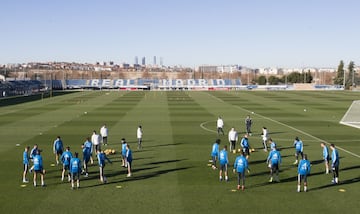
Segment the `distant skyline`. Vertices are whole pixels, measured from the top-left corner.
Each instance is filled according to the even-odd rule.
[[[147,63],[153,61],[153,56],[157,57],[159,64],[160,56],[166,66],[181,65],[191,67],[202,65],[218,65],[237,64],[249,67],[336,67],[342,59],[346,65],[353,60],[356,65],[360,64],[360,30],[359,26],[360,14],[360,0],[272,0],[170,0],[78,0],[74,1],[66,0],[2,0],[0,18],[0,64],[15,63],[57,61],[94,63],[98,62],[133,63],[136,56],[140,59],[145,56]]]

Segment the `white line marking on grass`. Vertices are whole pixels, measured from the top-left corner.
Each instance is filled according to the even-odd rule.
[[[331,143],[305,132],[296,128],[281,122],[265,116],[255,113],[254,114],[264,119],[266,119],[273,122],[286,127],[314,139],[320,142],[323,142],[329,145],[331,144]],[[210,94],[207,94],[210,96],[225,104],[231,105],[243,111],[249,112],[250,113],[251,111],[238,106],[233,105],[225,102],[217,97],[214,96]],[[355,157],[360,158],[360,155],[356,154],[341,147],[337,146],[335,147]]]
[[[207,121],[202,123],[201,122],[200,127],[205,130],[210,132],[217,133],[217,131],[212,130],[205,127],[204,125],[208,123],[213,122],[214,121]]]

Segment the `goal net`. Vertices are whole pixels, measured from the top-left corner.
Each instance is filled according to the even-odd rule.
[[[353,102],[341,120],[340,123],[341,124],[353,127],[358,128],[360,129],[360,100],[356,100],[358,101],[353,101]]]

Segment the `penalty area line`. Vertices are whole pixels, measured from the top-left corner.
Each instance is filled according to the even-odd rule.
[[[321,139],[306,132],[291,126],[281,122],[265,116],[255,113],[254,114],[262,118],[273,122],[286,127],[314,139],[320,142],[323,142],[327,144],[328,145],[332,144],[327,141],[322,139]],[[243,111],[250,112],[252,112],[242,107],[227,103],[219,98],[207,93],[210,96],[214,99],[215,99],[225,104],[230,105]],[[336,148],[349,154],[355,157],[360,158],[360,155],[356,154],[341,147],[336,145]]]

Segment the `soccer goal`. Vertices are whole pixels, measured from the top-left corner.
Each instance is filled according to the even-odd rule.
[[[341,120],[340,123],[341,124],[353,127],[358,128],[360,129],[360,100],[356,100],[358,101],[353,101],[353,102]]]

